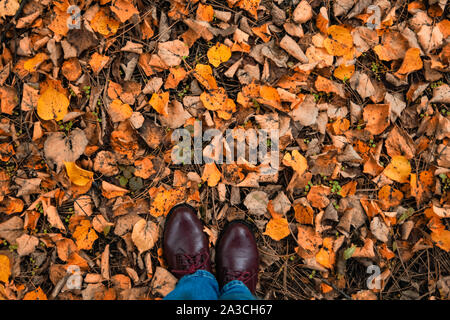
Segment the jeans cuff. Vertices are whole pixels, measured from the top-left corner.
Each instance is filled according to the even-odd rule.
[[[238,280],[233,280],[224,285],[221,291],[222,293],[225,292],[226,292],[235,287],[241,287],[243,286],[247,288],[245,284],[242,281]]]
[[[209,272],[208,271],[199,269],[195,273],[183,276],[180,280],[181,281],[182,279],[186,279],[198,277],[203,277],[208,278],[212,280],[217,281],[213,274],[212,274]]]

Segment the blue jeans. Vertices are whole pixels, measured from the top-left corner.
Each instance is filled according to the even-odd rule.
[[[256,299],[244,283],[238,280],[233,280],[229,282],[219,291],[219,286],[217,281],[213,274],[205,270],[197,270],[195,273],[184,276],[179,280],[174,290],[167,295],[163,300],[256,300]]]

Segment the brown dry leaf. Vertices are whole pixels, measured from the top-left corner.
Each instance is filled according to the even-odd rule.
[[[166,66],[173,67],[177,66],[181,64],[182,60],[189,56],[189,48],[183,41],[178,40],[163,42],[158,43],[158,55]]]
[[[402,156],[394,156],[388,166],[384,169],[383,174],[390,179],[396,181],[400,183],[406,183],[409,181],[409,177],[411,173],[411,167],[410,163],[406,157]]]
[[[46,204],[45,200],[42,204],[43,204],[44,214],[45,214],[50,225],[63,231],[67,231],[64,225],[61,220],[61,218],[56,207],[51,205],[46,205]]]
[[[286,153],[282,161],[284,165],[292,167],[300,176],[308,169],[308,164],[306,158],[297,151],[299,150],[293,150],[291,154],[290,153]]]
[[[50,134],[44,144],[44,153],[46,158],[50,165],[54,166],[57,173],[59,172],[65,161],[74,162],[83,154],[88,143],[88,141],[84,132],[78,128],[74,128],[67,136],[59,132]]]
[[[88,250],[92,249],[92,246],[94,242],[98,239],[98,237],[94,229],[93,229],[90,221],[86,219],[82,220],[81,220],[77,227],[75,229],[72,235],[75,240],[78,249],[81,250]]]
[[[28,235],[29,234],[23,234],[23,235],[16,239],[17,243],[17,252],[19,256],[23,256],[28,255],[34,252],[36,247],[39,243],[39,239],[37,237]]]
[[[108,199],[111,199],[117,197],[122,196],[129,192],[129,190],[125,189],[109,183],[105,181],[102,181],[102,185],[101,187],[102,191],[102,195]]]
[[[148,250],[152,249],[154,245],[158,239],[158,228],[157,224],[151,221],[146,221],[145,219],[141,219],[134,225],[131,237],[133,242],[138,249],[140,254]]]
[[[297,235],[298,243],[299,247],[306,251],[304,256],[309,256],[314,255],[318,252],[319,248],[323,241],[322,237],[315,231],[313,227],[302,225],[298,225],[298,231]]]
[[[331,193],[331,188],[326,186],[316,185],[315,185],[311,187],[309,193],[308,191],[307,199],[311,205],[312,206],[316,208],[321,209],[326,208],[330,202],[330,201],[327,196]]]
[[[231,50],[227,45],[220,43],[216,43],[216,45],[211,47],[207,52],[208,61],[215,67],[217,68],[220,64],[225,62],[229,60],[231,56]]]
[[[390,113],[391,109],[389,104],[368,104],[364,109],[363,114],[364,120],[366,123],[366,130],[370,132],[371,134],[376,135],[381,134],[390,124]]]
[[[297,6],[294,10],[293,15],[293,21],[299,24],[303,24],[311,19],[313,15],[313,11],[311,6],[308,1],[304,0],[302,0]]]
[[[278,241],[288,236],[290,233],[289,225],[287,219],[282,217],[274,217],[267,223],[264,235],[268,235],[270,237],[274,240]]]
[[[59,239],[61,240],[56,241],[56,246],[58,257],[63,261],[67,262],[72,254],[73,252],[77,252],[79,250],[78,249],[75,243],[72,239],[65,238]]]
[[[388,61],[402,59],[404,58],[408,48],[409,47],[407,39],[398,31],[390,31],[383,34],[383,37],[381,41],[382,44],[376,45],[373,49],[378,56],[380,60]]]
[[[11,115],[13,114],[13,109],[17,106],[19,101],[16,90],[15,88],[4,86],[6,87],[0,87],[0,98],[1,100],[0,105],[0,109],[1,113],[3,113]]]

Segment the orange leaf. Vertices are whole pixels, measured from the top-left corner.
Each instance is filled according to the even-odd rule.
[[[340,65],[334,70],[334,76],[339,79],[343,81],[349,80],[351,78],[355,71],[355,66],[353,65],[347,65],[344,63]]]
[[[278,217],[274,217],[267,223],[265,232],[262,234],[270,236],[273,240],[274,240],[278,241],[286,237],[290,234],[290,231],[288,222],[286,218]]]
[[[369,104],[364,108],[363,115],[364,120],[366,123],[366,130],[370,132],[371,134],[376,135],[380,134],[389,126],[390,122],[390,116],[391,110],[389,104]]]
[[[199,3],[196,14],[196,19],[202,21],[210,22],[213,21],[214,15],[214,10],[212,6],[210,5],[204,5],[201,3]]]
[[[292,167],[296,173],[297,172],[300,176],[308,169],[308,164],[306,158],[297,151],[299,150],[292,150],[292,155],[288,153],[285,154],[282,161],[284,165]]]
[[[105,66],[105,65],[109,62],[110,58],[109,56],[105,56],[95,52],[91,57],[89,64],[95,74],[99,73]]]
[[[24,300],[48,300],[46,295],[40,287],[38,287],[38,288],[32,291],[26,293],[23,299]]]
[[[61,70],[62,73],[65,78],[70,81],[75,81],[81,76],[82,72],[81,66],[77,58],[70,58],[63,63]]]
[[[172,207],[183,200],[186,194],[186,189],[182,187],[175,188],[171,189],[167,189],[162,186],[157,188],[153,187],[149,190],[149,194],[152,200],[150,207],[150,214],[154,216],[154,217],[158,217],[162,215],[166,216]]]
[[[112,16],[108,13],[106,9],[102,7],[95,15],[91,21],[90,23],[93,30],[97,32],[106,37],[109,37],[115,34],[119,28],[120,22],[111,17]]]
[[[198,80],[201,85],[205,87],[205,89],[210,90],[218,89],[218,87],[215,79],[212,74],[212,68],[208,65],[201,64],[197,64],[193,73],[194,77]]]
[[[92,227],[90,221],[86,219],[80,221],[79,225],[75,228],[75,230],[72,235],[76,242],[77,248],[80,250],[88,250],[92,249],[92,246],[94,242],[98,239],[98,237],[95,231]]]
[[[139,12],[130,0],[115,0],[112,6],[110,7],[111,11],[115,13],[115,14],[119,19],[122,23],[127,21],[128,20],[135,14],[139,15]]]
[[[11,266],[10,259],[5,255],[0,255],[0,282],[8,283],[9,278],[11,274]]]
[[[330,201],[327,196],[330,194],[331,190],[330,188],[325,186],[316,185],[311,187],[310,191],[308,193],[307,198],[313,207],[321,209],[327,207]]]
[[[69,100],[64,94],[57,90],[53,87],[48,87],[39,97],[37,105],[37,112],[40,118],[44,120],[50,120],[54,119],[57,121],[62,120],[68,112]]]
[[[154,93],[151,98],[149,102],[149,103],[158,113],[163,115],[168,116],[168,112],[167,109],[169,101],[169,92],[165,92],[158,94],[159,93]]]
[[[400,191],[393,188],[388,185],[385,185],[380,189],[378,193],[379,203],[381,208],[386,211],[393,207],[400,205],[401,202],[403,198],[403,193]]]
[[[270,41],[271,35],[270,37],[270,32],[268,28],[268,27],[270,23],[266,23],[262,25],[261,26],[252,28],[253,33],[257,35],[259,37],[266,43],[269,41]]]
[[[420,70],[423,68],[423,63],[420,57],[420,49],[418,48],[411,48],[406,51],[405,57],[401,66],[397,73],[402,74],[407,74],[415,71]]]
[[[167,78],[164,88],[167,89],[175,89],[181,81],[185,78],[187,73],[182,67],[177,67],[179,68],[170,68],[170,73],[168,77]]]
[[[102,181],[102,185],[101,187],[102,191],[102,195],[106,198],[109,199],[117,197],[122,196],[129,192],[128,190],[109,183],[105,181]]]
[[[340,195],[345,198],[346,197],[349,195],[354,195],[356,191],[357,181],[352,181],[342,186],[341,190],[337,193]]]
[[[217,185],[221,178],[221,173],[214,162],[212,162],[206,164],[202,175],[202,181],[207,181],[209,187],[213,187]]]
[[[305,205],[301,203],[296,203],[298,204],[294,204],[295,218],[298,223],[312,225],[314,221],[314,211],[309,205]]]
[[[433,231],[431,234],[431,239],[435,242],[438,247],[448,252],[450,251],[450,232],[449,230],[441,229],[436,230],[438,231]]]
[[[239,7],[247,11],[254,16],[255,19],[257,19],[257,10],[259,6],[259,4],[261,0],[242,0],[236,5]]]
[[[214,67],[218,67],[220,64],[229,60],[231,56],[231,49],[227,46],[224,44],[220,43],[216,43],[216,45],[211,47],[207,52],[207,56],[209,61]]]
[[[353,38],[350,32],[346,27],[337,25],[333,25],[328,28],[327,32],[330,37],[328,37],[324,40],[323,44],[328,53],[335,56],[347,56],[351,55],[353,46]]]
[[[134,170],[134,175],[138,177],[140,177],[144,179],[148,179],[152,174],[156,173],[156,172],[153,165],[152,159],[155,157],[150,155],[142,159],[138,160],[133,163],[136,168],[135,172]]]

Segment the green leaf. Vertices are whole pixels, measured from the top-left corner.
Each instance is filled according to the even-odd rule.
[[[344,251],[344,259],[347,260],[352,257],[352,256],[354,253],[356,249],[356,247],[353,243],[352,246],[348,248]]]

